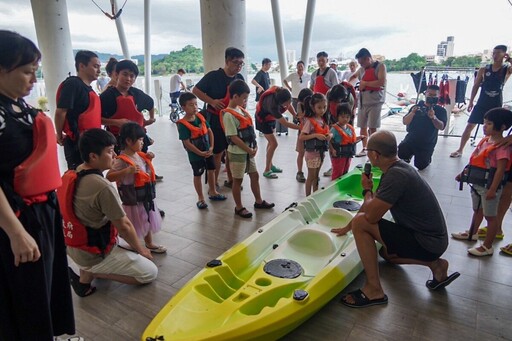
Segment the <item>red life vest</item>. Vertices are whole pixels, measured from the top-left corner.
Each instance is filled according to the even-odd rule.
[[[14,179],[13,184],[14,192],[20,196],[27,205],[43,202],[47,201],[47,193],[59,188],[62,184],[60,173],[56,145],[57,147],[54,127],[50,118],[39,110],[33,117],[33,149],[31,154],[20,164],[14,170]]]
[[[127,119],[134,122],[138,124],[142,127],[144,126],[144,118],[142,113],[137,110],[134,99],[132,95],[126,96],[121,95],[116,98],[116,102],[117,106],[116,111],[109,119]],[[120,127],[113,125],[109,125],[108,128],[109,131],[116,136],[119,136]]]
[[[230,101],[229,85],[226,90],[226,95],[221,100],[224,105],[224,107],[227,107]],[[221,110],[217,109],[210,105],[208,105],[207,110],[209,112],[215,115],[219,116]]]
[[[201,125],[198,127],[183,118],[176,122],[185,126],[191,133],[190,142],[195,146],[201,151],[205,151],[209,148],[210,144],[208,130],[208,128],[206,124],[206,120],[203,115],[196,113],[196,116],[200,119]],[[222,119],[219,120],[222,122]],[[184,144],[185,150],[186,148]]]
[[[72,247],[94,254],[103,256],[109,253],[116,242],[118,233],[116,228],[109,222],[105,225],[99,228],[92,228],[85,225],[79,220],[74,211],[73,205],[77,184],[83,176],[91,174],[103,175],[99,170],[84,170],[78,173],[73,170],[69,170],[62,176],[62,185],[57,191],[57,195],[61,212],[63,219],[62,224],[66,246]]]
[[[256,105],[256,111],[255,116],[257,120],[261,123],[261,122],[265,122],[276,121],[275,117],[271,114],[263,111],[263,104],[262,106],[263,101],[267,96],[274,95],[280,87],[276,86],[272,86],[271,88],[262,93]],[[278,107],[281,114],[287,111],[287,108]]]
[[[470,157],[469,164],[465,168],[461,177],[461,182],[466,182],[483,186],[490,187],[493,180],[496,169],[495,167],[491,167],[489,161],[489,154],[494,150],[498,148],[496,144],[489,145],[485,148],[482,148],[483,144],[489,140],[489,136],[483,137]],[[512,164],[512,159],[509,159],[505,168],[507,170],[509,170]],[[503,183],[507,177],[508,179],[508,172],[506,171],[504,176]]]
[[[363,76],[361,80],[364,81],[368,81],[366,82],[378,80],[377,69],[379,63],[380,62],[376,61],[368,68],[364,70],[364,72]],[[362,91],[378,91],[382,90],[382,87],[368,87],[368,86]]]
[[[94,128],[101,128],[101,102],[99,97],[93,89],[91,88],[89,92],[89,104],[87,109],[83,112],[79,114],[77,121],[77,132],[73,131],[69,123],[69,117],[66,117],[64,124],[63,130],[66,135],[72,140],[76,140],[79,136],[75,136],[82,133],[87,130]],[[59,85],[56,96],[58,102],[61,94],[61,90],[64,82]]]
[[[340,143],[335,143],[333,138],[331,141],[331,144],[336,152],[336,157],[351,157],[355,155],[355,147],[357,139],[355,130],[353,126],[349,124],[347,126],[351,131],[351,136],[343,129],[337,124],[332,125],[340,135],[342,139]]]
[[[317,75],[315,78],[314,87],[313,91],[316,93],[321,93],[325,95],[328,91],[331,88],[325,84],[325,76],[329,70],[331,68],[327,67],[324,72],[320,76],[320,69],[317,70]]]
[[[147,210],[151,208],[153,200],[156,196],[155,186],[156,178],[155,172],[151,160],[146,153],[138,152],[137,153],[149,167],[149,173],[148,173],[141,169],[134,174],[134,185],[124,185],[120,182],[117,183],[118,188],[121,199],[124,205],[134,206],[138,203],[149,204]],[[135,162],[128,156],[123,153],[116,157],[120,159],[131,166],[135,166]]]
[[[327,149],[327,141],[314,138],[310,139],[304,141],[304,146],[307,151],[316,151],[325,152]],[[329,133],[329,127],[325,122],[323,128],[314,117],[308,117],[307,118],[313,126],[314,130],[312,133],[325,135]]]
[[[253,148],[256,146],[256,135],[254,130],[253,123],[252,119],[248,111],[243,108],[239,106],[238,108],[245,114],[243,115],[235,110],[230,108],[225,108],[222,112],[223,114],[227,112],[234,116],[240,123],[240,124],[237,130],[238,134],[236,135],[243,141]],[[221,125],[223,130],[225,131],[224,126],[223,120],[221,120]],[[234,144],[228,137],[230,144]]]

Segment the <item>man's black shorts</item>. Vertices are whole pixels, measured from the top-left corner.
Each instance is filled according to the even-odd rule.
[[[216,154],[223,152],[227,149],[228,144],[227,139],[221,125],[220,120],[218,115],[213,114],[209,114],[210,118],[209,122],[211,130],[212,130],[214,138],[214,146],[213,153]]]
[[[276,121],[275,120],[269,121],[259,122],[256,118],[256,129],[262,133],[265,134],[273,134],[276,125]]]
[[[387,252],[390,255],[396,255],[401,258],[413,259],[428,262],[438,259],[442,255],[432,253],[421,246],[415,238],[411,230],[395,223],[384,219],[381,219],[378,223],[380,235],[386,246]]]
[[[203,159],[195,161],[190,161],[193,171],[193,175],[196,176],[201,176],[204,172],[206,170],[215,170],[215,164],[213,156],[210,156],[210,157]]]
[[[489,106],[476,104],[471,112],[470,116],[468,120],[468,123],[479,124],[483,124],[484,117],[487,112],[492,109],[498,107],[502,106],[501,105]]]

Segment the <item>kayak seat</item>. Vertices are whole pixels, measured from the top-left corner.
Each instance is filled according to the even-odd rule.
[[[290,236],[291,237],[274,250],[266,259],[267,262],[274,259],[289,259],[298,262],[304,270],[303,276],[314,276],[327,265],[334,256],[337,250],[336,242],[334,242],[334,234],[311,228],[301,228]]]

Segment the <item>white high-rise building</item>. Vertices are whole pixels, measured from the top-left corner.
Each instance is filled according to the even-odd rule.
[[[446,41],[441,41],[437,46],[437,51],[436,55],[443,58],[453,57],[454,53],[454,36],[448,36]]]
[[[296,50],[288,50],[287,49],[286,54],[287,61],[289,65],[293,65],[295,64],[297,60],[296,59]]]

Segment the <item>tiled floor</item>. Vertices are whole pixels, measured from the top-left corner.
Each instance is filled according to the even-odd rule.
[[[289,204],[304,197],[304,186],[296,182],[295,131],[277,138],[280,144],[274,162],[285,171],[275,180],[261,178],[260,183],[264,199],[277,203],[273,211],[257,211],[252,219],[246,220],[233,216],[234,205],[228,188],[221,191],[229,196],[227,202],[208,202],[210,208],[200,211],[195,207],[196,197],[192,185],[192,173],[182,146],[178,141],[176,126],[164,116],[148,129],[156,142],[152,150],[157,155],[154,161],[158,174],[165,176],[164,181],[157,186],[157,203],[166,213],[162,231],[155,236],[156,241],[169,247],[169,254],[154,256],[159,269],[158,279],[150,285],[135,287],[99,280],[94,282],[99,291],[87,298],[74,297],[78,334],[89,340],[138,340],[146,326],[165,303],[210,260],[214,258],[279,214]],[[445,256],[450,262],[450,271],[458,271],[463,275],[442,292],[430,292],[424,285],[431,275],[427,268],[416,266],[392,266],[382,262],[380,268],[383,285],[390,300],[389,305],[364,309],[351,309],[339,304],[339,296],[284,339],[291,340],[443,340],[512,339],[512,258],[497,253],[491,257],[479,259],[467,256],[466,249],[470,243],[451,240]],[[472,148],[468,146],[462,159],[450,159],[447,154],[456,149],[459,139],[452,137],[440,137],[432,165],[420,173],[429,181],[443,208],[450,233],[468,227],[471,217],[470,195],[467,189],[460,192],[454,178],[455,174],[462,169]],[[405,135],[399,115],[385,119],[382,127],[394,130],[399,139]],[[495,244],[499,247],[512,240],[511,213],[504,222],[506,239]],[[265,141],[259,137],[260,151],[257,157],[258,170],[263,170]],[[251,208],[254,200],[246,182],[243,194],[244,204]],[[363,272],[345,291],[352,290],[360,286],[364,280]],[[328,178],[321,178],[321,185],[328,183]],[[354,158],[353,165],[364,160]],[[223,172],[220,183],[226,179]]]

